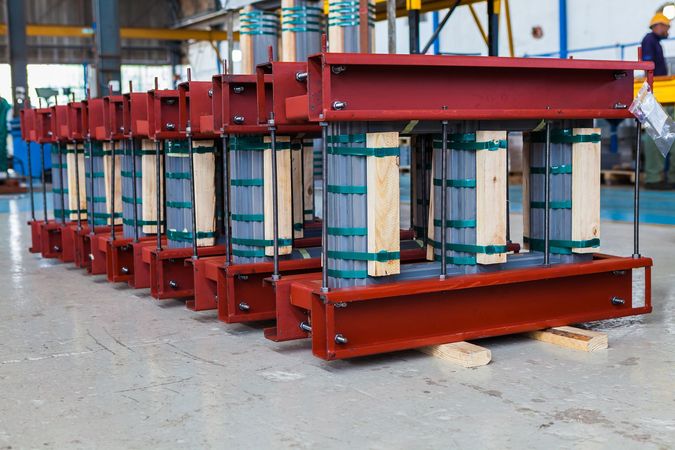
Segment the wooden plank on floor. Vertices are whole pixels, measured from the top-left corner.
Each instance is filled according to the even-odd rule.
[[[528,337],[567,348],[589,352],[608,348],[608,337],[606,333],[581,329],[569,326],[563,326],[526,333]]]
[[[298,239],[304,237],[303,226],[304,222],[303,199],[304,195],[303,186],[302,159],[303,159],[302,141],[296,141],[291,151],[291,164],[292,202],[293,238]]]
[[[572,144],[572,223],[571,240],[576,241],[584,241],[600,238],[600,174],[601,142],[583,142]],[[601,130],[597,128],[576,128],[572,131],[575,136],[580,135],[600,134]],[[583,248],[572,248],[572,253],[593,253],[599,251],[598,247],[587,247]]]
[[[277,188],[278,210],[278,239],[291,239],[293,231],[292,226],[293,222],[292,211],[291,149],[277,150]],[[267,148],[264,152],[264,219],[265,239],[270,241],[274,239],[273,225],[274,227],[272,176],[272,150]],[[279,255],[284,255],[292,253],[292,245],[279,246]],[[276,136],[276,143],[290,143],[290,136]],[[274,252],[273,246],[266,246],[265,251],[265,256],[273,256]],[[264,137],[264,143],[271,143],[271,137]]]
[[[215,169],[216,165],[214,152],[204,153],[196,153],[197,149],[202,147],[213,148],[215,144],[213,140],[197,140],[193,141],[193,156],[195,181],[194,179],[196,218],[197,231],[210,233],[216,231],[216,218]],[[200,238],[196,241],[198,246],[211,246],[215,245],[215,237],[208,237],[206,238]]]
[[[485,348],[468,342],[464,341],[440,345],[423,347],[419,350],[435,357],[469,368],[483,366],[489,364],[491,360],[491,351]]]
[[[141,156],[141,175],[142,173],[141,186],[142,212],[141,219],[147,223],[152,222],[156,223],[158,211],[157,201],[156,158],[155,154],[145,154]],[[155,151],[155,145],[154,141],[147,139],[143,139],[141,143],[141,149],[145,151],[151,150]],[[161,175],[163,172],[163,161],[160,155],[160,174],[161,206],[164,202],[164,181]],[[142,229],[144,233],[148,233],[153,234],[157,233],[157,225],[143,225]],[[158,213],[163,214],[162,207]]]
[[[368,253],[373,254],[384,252],[400,252],[400,213],[399,172],[400,160],[399,156],[366,156],[367,170],[367,229]],[[381,133],[366,133],[366,147],[370,149],[378,149],[399,148],[399,132],[383,132]],[[400,257],[383,261],[368,261],[368,276],[386,276],[400,273]]]
[[[500,149],[493,151],[482,150],[476,152],[476,245],[480,246],[499,245],[506,245],[506,179],[507,175],[506,160],[507,149]],[[479,264],[490,264],[505,263],[507,259],[507,253],[488,254],[478,253],[475,260]],[[495,140],[507,140],[507,131],[477,131],[476,136],[476,142],[485,142]]]

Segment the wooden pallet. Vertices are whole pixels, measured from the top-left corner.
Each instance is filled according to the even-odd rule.
[[[604,184],[609,185],[631,184],[635,184],[635,175],[634,171],[630,170],[620,169],[613,169],[611,170],[601,170],[601,179]]]
[[[524,334],[530,338],[569,349],[591,352],[608,348],[608,338],[606,333],[581,329],[569,326],[564,326],[531,332]],[[491,360],[491,350],[468,342],[463,341],[454,343],[424,347],[418,350],[440,359],[468,368],[483,366],[489,364]]]

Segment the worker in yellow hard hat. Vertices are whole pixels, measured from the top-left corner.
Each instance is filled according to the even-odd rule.
[[[664,174],[666,166],[666,160],[656,146],[652,139],[644,135],[643,137],[645,160],[645,185],[646,189],[660,190],[675,189],[675,158],[671,158],[668,173]],[[642,42],[642,59],[646,61],[653,61],[655,65],[654,76],[661,76],[668,75],[668,70],[660,41],[668,37],[671,20],[660,11],[651,20],[649,25],[651,30],[644,38]],[[671,104],[664,107],[671,118],[675,112]],[[670,151],[669,157],[674,152]]]

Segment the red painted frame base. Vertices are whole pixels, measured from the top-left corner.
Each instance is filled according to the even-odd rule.
[[[77,233],[77,223],[73,222],[69,222],[61,226],[61,251],[58,256],[59,260],[65,263],[73,262],[75,257],[75,237]]]
[[[522,332],[583,322],[650,313],[652,309],[650,271],[652,260],[648,258],[627,258],[596,254],[594,260],[587,263],[554,265],[548,268],[538,267],[439,279],[400,282],[362,288],[338,289],[323,294],[320,290],[320,275],[310,274],[293,278],[289,277],[276,283],[277,311],[277,327],[265,331],[266,337],[275,340],[297,339],[308,335],[298,327],[303,320],[311,325],[312,352],[315,356],[328,360],[341,359],[453,342]],[[633,293],[633,271],[644,268],[644,298]],[[342,344],[335,342],[338,334],[347,340]]]
[[[193,267],[186,260],[192,257],[192,248],[165,248],[160,251],[155,248],[146,251],[150,251],[150,283],[151,295],[158,300],[192,297],[194,293],[194,280]],[[199,247],[198,252],[199,257],[222,255],[225,251],[225,246],[213,246],[211,247]]]
[[[58,258],[62,249],[62,223],[51,220],[50,221],[41,223],[39,232],[41,241],[40,247],[42,258]]]
[[[128,282],[133,279],[134,273],[134,254],[132,245],[135,241],[131,238],[122,237],[114,240],[110,239],[106,239],[106,272],[108,281],[113,282]],[[156,243],[156,236],[140,237],[138,242],[147,242]]]
[[[41,227],[44,221],[33,220],[26,223],[30,226],[31,234],[31,245],[29,248],[29,253],[41,253],[41,246],[42,242],[41,233]]]
[[[133,276],[129,279],[128,284],[133,288],[139,289],[146,288],[150,288],[151,284],[151,252],[157,248],[155,240],[141,241],[132,244],[133,262]],[[166,238],[162,236],[161,241],[162,246],[166,246]]]

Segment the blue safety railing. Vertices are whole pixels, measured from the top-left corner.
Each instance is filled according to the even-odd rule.
[[[597,51],[610,50],[614,49],[619,51],[619,56],[621,60],[625,60],[625,53],[626,49],[640,46],[642,42],[633,42],[631,43],[620,43],[598,46],[567,50],[567,54],[584,53]],[[561,53],[560,51],[556,51],[552,52],[535,54],[524,54],[523,57],[560,57]],[[663,39],[665,41],[675,41],[675,37]]]

